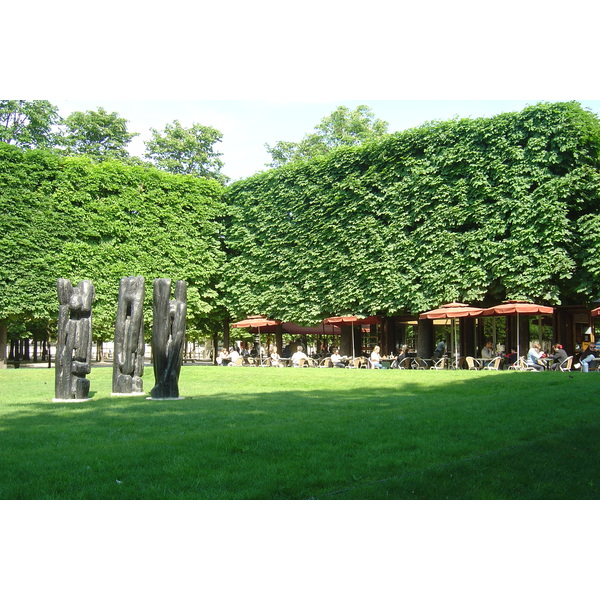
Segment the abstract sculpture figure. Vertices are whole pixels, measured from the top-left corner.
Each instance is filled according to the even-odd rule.
[[[84,400],[88,398],[90,383],[86,376],[91,371],[92,327],[92,305],[94,298],[94,287],[91,281],[84,280],[74,287],[68,279],[58,279],[57,286],[59,303],[58,326],[55,372],[55,401]]]
[[[178,381],[182,362],[185,333],[187,304],[186,297],[186,282],[177,280],[175,287],[174,301],[170,301],[171,285],[171,280],[160,278],[154,280],[153,301],[153,320],[152,347],[155,381],[155,385],[151,392],[151,398],[156,399],[175,399],[179,397]]]
[[[120,283],[115,328],[112,395],[137,395],[143,393],[143,384],[144,352],[145,348],[143,314],[144,288],[144,277],[122,277]]]

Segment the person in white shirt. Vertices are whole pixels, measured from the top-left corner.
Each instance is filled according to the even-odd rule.
[[[235,363],[240,356],[239,352],[235,346],[229,354],[230,360],[229,366],[239,366]]]
[[[333,366],[334,367],[344,368],[345,366],[339,353],[339,349],[335,348],[330,358]]]
[[[218,356],[216,361],[218,365],[222,366],[226,366],[229,364],[230,360],[229,353],[227,349],[228,348],[223,347],[220,352]]]
[[[381,369],[382,367],[381,363],[380,348],[379,346],[375,346],[371,354],[370,360],[371,360],[372,367],[376,369]]]
[[[274,367],[281,367],[285,366],[281,363],[281,359],[277,351],[277,347],[273,347],[270,356],[271,362],[271,366]]]
[[[297,351],[293,354],[291,358],[293,368],[294,367],[298,367],[300,359],[308,359],[307,355],[303,352],[303,347],[299,345],[298,347],[297,345]]]

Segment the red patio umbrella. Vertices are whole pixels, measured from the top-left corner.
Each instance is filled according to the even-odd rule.
[[[268,319],[264,316],[251,316],[246,319],[230,324],[230,327],[239,328],[257,328],[259,337],[261,327],[264,328],[276,325],[282,322],[277,320],[272,319]],[[260,347],[260,336],[259,338],[259,349]]]
[[[250,327],[263,328],[276,325],[280,323],[281,321],[269,319],[263,316],[251,316],[246,319],[230,324],[230,327],[239,328],[246,328]]]
[[[463,303],[453,302],[441,306],[440,308],[424,312],[419,315],[419,319],[452,319],[452,325],[451,331],[452,339],[451,344],[454,348],[455,362],[455,366],[458,367],[458,353],[457,348],[455,326],[457,318],[480,316],[483,312],[483,308],[473,307]]]
[[[381,319],[376,316],[348,315],[336,316],[324,319],[322,323],[325,324],[351,325],[354,331],[354,324],[377,324],[381,323]],[[355,355],[354,334],[352,332],[352,353],[354,359]]]
[[[330,317],[323,320],[323,323],[328,324],[381,324],[381,319],[376,316],[368,316],[368,317],[357,315],[347,315],[345,316],[340,316]]]
[[[294,335],[340,335],[340,327],[333,325],[327,325],[329,326],[322,325],[310,327],[302,326],[292,322],[277,322],[281,325],[282,333]],[[276,333],[276,325],[268,325],[270,326],[261,327],[263,333]],[[251,332],[255,333],[257,328],[251,328]]]
[[[592,310],[591,313],[592,318],[600,318],[600,307],[597,308]]]
[[[424,312],[419,315],[419,319],[451,319],[465,317],[480,316],[484,309],[470,306],[464,303],[452,302],[441,306],[440,308]]]
[[[553,314],[555,308],[524,301],[505,301],[501,304],[484,310],[482,316],[506,316],[517,315],[517,356],[520,356],[519,321],[520,314],[532,315]]]

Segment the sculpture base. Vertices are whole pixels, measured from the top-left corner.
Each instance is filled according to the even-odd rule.
[[[112,394],[111,392],[111,397],[138,397],[145,396],[147,392],[141,392],[121,393],[117,393],[113,392]]]
[[[64,403],[79,403],[91,401],[91,398],[87,398],[79,399],[75,398],[69,399],[54,398],[53,397],[52,402],[59,403],[59,402]]]
[[[155,398],[150,396],[146,398],[147,400],[162,401],[178,400],[182,400],[186,398],[184,397],[180,397],[160,398]]]

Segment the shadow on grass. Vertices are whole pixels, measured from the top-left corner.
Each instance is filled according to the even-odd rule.
[[[600,477],[597,466],[600,455],[600,423],[592,426],[583,426],[553,434],[533,442],[526,442],[487,453],[467,457],[457,461],[407,473],[387,479],[353,486],[327,494],[318,499],[393,499],[418,500],[441,499],[466,500],[493,500],[596,499],[600,498]]]

